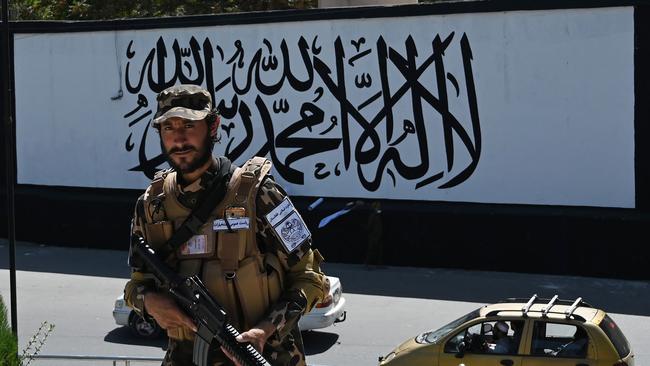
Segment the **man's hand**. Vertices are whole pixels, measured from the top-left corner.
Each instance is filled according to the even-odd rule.
[[[163,329],[184,327],[193,330],[195,333],[197,330],[196,326],[191,318],[180,309],[173,299],[173,298],[166,294],[162,294],[154,292],[147,292],[144,296],[144,303],[145,309],[156,321]]]
[[[247,331],[240,334],[236,339],[240,343],[248,342],[261,354],[262,354],[264,346],[267,340],[274,332],[276,328],[272,323],[266,321],[259,324],[255,327]],[[234,362],[235,366],[243,366],[237,362],[232,354],[222,347],[221,348],[225,355],[231,359]]]

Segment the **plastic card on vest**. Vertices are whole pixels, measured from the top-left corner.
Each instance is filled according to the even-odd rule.
[[[306,240],[310,237],[310,233],[306,225],[288,197],[285,197],[281,203],[265,216],[272,228],[275,234],[288,252],[292,252]]]
[[[207,239],[207,235],[194,235],[183,245],[181,246],[180,250],[182,255],[206,254],[208,251]]]
[[[250,225],[250,221],[249,217],[243,217],[240,218],[217,219],[213,221],[213,231],[239,230],[244,229],[249,229]]]

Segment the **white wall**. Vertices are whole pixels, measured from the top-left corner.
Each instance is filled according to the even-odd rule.
[[[615,8],[513,12],[320,21],[128,31],[16,35],[15,46],[18,183],[24,184],[125,188],[144,188],[149,180],[142,172],[129,170],[160,154],[158,136],[148,127],[155,105],[159,70],[167,82],[180,83],[181,75],[203,86],[225,84],[215,92],[217,102],[237,98],[237,107],[250,109],[252,133],[247,133],[241,113],[223,122],[232,125],[214,152],[221,155],[243,142],[247,147],[234,158],[240,164],[268,143],[265,131],[272,125],[275,145],[282,145],[281,132],[301,119],[300,109],[310,107],[324,116],[309,130],[304,125],[292,136],[304,138],[296,147],[275,147],[274,174],[290,193],[300,195],[500,203],[634,207],[634,36],[633,7]],[[297,79],[310,81],[303,92],[289,83],[280,44],[286,43],[291,71]],[[450,42],[439,59],[434,58],[435,40]],[[256,74],[264,85],[278,84],[278,91],[260,91]],[[320,146],[289,164],[290,154]],[[238,92],[233,85],[246,86],[248,71],[253,79],[250,90]],[[148,100],[148,105],[125,117],[137,107],[139,93]],[[445,109],[439,83],[446,88],[449,113]],[[359,108],[374,95],[390,95],[388,108],[382,96]],[[301,37],[305,42],[306,67],[298,47]],[[371,79],[370,87],[356,86],[355,79]],[[205,76],[197,72],[208,63],[213,70]],[[273,108],[286,102],[289,108],[286,114]],[[142,72],[143,85],[130,91],[125,84],[136,86]],[[393,113],[390,139],[386,111]],[[196,52],[189,50],[192,36],[199,47]],[[376,140],[362,138],[364,126]],[[261,67],[277,59],[276,69]],[[381,57],[382,38],[389,56]],[[288,165],[295,171],[293,176],[280,168]],[[420,70],[409,74],[409,61]],[[174,49],[177,41],[179,52],[178,70]],[[262,110],[267,109],[269,117],[265,127]],[[166,52],[166,59],[157,47],[158,40]],[[346,92],[336,88],[342,78]],[[152,114],[128,126],[150,110]],[[337,67],[337,39],[341,47]],[[213,51],[212,59],[206,59],[206,50]],[[471,94],[470,79],[475,87],[475,98]],[[330,175],[318,180],[316,172]],[[372,152],[368,157],[355,150]],[[139,156],[144,134],[145,148]],[[347,135],[343,119],[347,115]]]

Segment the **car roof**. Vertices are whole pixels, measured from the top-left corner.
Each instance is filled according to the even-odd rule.
[[[546,313],[543,312],[548,305],[549,299],[538,299],[534,302],[530,303],[523,299],[507,299],[495,304],[487,305],[480,309],[480,317],[501,316],[558,319],[572,319],[585,322],[592,322],[596,319],[601,319],[597,315],[603,311],[597,309],[586,303],[579,301],[575,304],[569,301],[557,300],[549,307]],[[526,311],[523,309],[528,305],[530,305]]]

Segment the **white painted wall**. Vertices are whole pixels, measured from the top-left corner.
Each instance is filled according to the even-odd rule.
[[[306,91],[296,91],[285,79],[278,91],[266,96],[254,83],[248,92],[237,94],[231,80],[215,93],[217,102],[225,100],[228,106],[234,96],[250,108],[253,131],[248,148],[235,160],[240,164],[268,142],[257,101],[258,96],[269,111],[275,136],[300,119],[300,107],[315,100],[319,86],[324,95],[313,104],[324,112],[323,123],[296,133],[301,138],[341,140],[339,147],[302,158],[289,165],[304,174],[303,183],[291,183],[277,168],[273,174],[293,195],[352,197],[495,203],[634,207],[634,34],[633,7],[617,8],[536,11],[301,22],[128,31],[16,35],[15,44],[18,182],[22,184],[123,188],[144,188],[149,180],[142,173],[128,170],[140,164],[138,152],[150,115],[129,127],[130,123],[148,111],[155,112],[155,88],[145,78],[138,92],[128,92],[125,82],[126,74],[135,85],[149,52],[153,52],[152,75],[158,74],[156,44],[160,37],[166,48],[165,80],[173,80],[176,66],[173,43],[188,49],[192,36],[199,42],[198,65],[204,64],[204,40],[213,52],[211,80],[215,86],[234,74],[238,86],[242,86],[257,51],[264,63],[276,57],[279,67],[267,71],[253,65],[263,82],[270,85],[282,79],[283,59],[280,44],[286,42],[292,71],[299,80],[309,78],[298,47],[300,36],[309,46],[305,53],[312,62],[317,58],[330,68],[334,84],[338,84],[335,44],[339,37],[344,54],[341,64],[348,96],[337,98],[316,70],[311,85]],[[392,138],[388,139],[386,118],[377,117],[377,154],[371,161],[360,163],[355,155],[364,124],[349,115],[349,137],[344,138],[340,100],[345,100],[369,122],[385,107],[382,96],[362,109],[358,107],[380,91],[394,98]],[[434,38],[452,38],[442,58],[450,112],[460,123],[452,134],[454,154],[447,153],[441,113],[420,97],[426,89],[431,97],[440,98],[435,69],[441,62],[423,63],[432,56]],[[385,75],[389,91],[382,87],[378,39],[383,38],[391,52],[407,59],[407,40],[411,37],[417,53],[414,63],[424,70],[417,78],[423,89],[405,87],[404,94],[394,95],[407,82],[389,53]],[[472,79],[475,85],[478,120],[472,121],[461,41],[464,35],[471,50]],[[223,123],[234,126],[214,151],[223,155],[230,141],[231,149],[247,137],[240,114]],[[424,155],[430,164],[420,171],[399,170],[392,161],[379,170],[381,158],[391,149],[390,143],[406,165],[417,166]],[[465,180],[450,188],[440,188],[471,164],[470,152],[477,144],[479,135],[481,147],[476,168]],[[180,58],[180,68],[191,80],[197,77],[197,60],[189,52]],[[160,153],[157,134],[148,128],[145,155],[149,160]],[[297,148],[277,148],[276,168]],[[128,118],[124,116],[136,107],[139,92],[150,102]],[[228,61],[236,54],[236,42],[242,43],[241,68]],[[349,169],[345,169],[343,147],[348,140],[351,150]],[[410,121],[416,129],[397,143],[404,130],[404,120]],[[273,112],[273,104],[287,100],[289,112]],[[373,79],[370,87],[358,88],[354,83],[364,77]],[[325,164],[320,172],[331,172],[325,179],[316,179],[317,163]],[[437,174],[440,179],[416,189],[418,183]],[[467,132],[469,149],[459,140],[459,130]],[[419,99],[423,107],[420,120],[414,110]],[[363,179],[379,183],[377,188],[361,184]],[[362,150],[374,147],[369,139]],[[356,54],[366,54],[349,64]],[[207,86],[205,76],[196,81]],[[354,48],[362,36],[365,42]],[[447,157],[454,165],[448,170]],[[132,149],[126,150],[128,136]],[[338,163],[340,175],[333,174]]]

